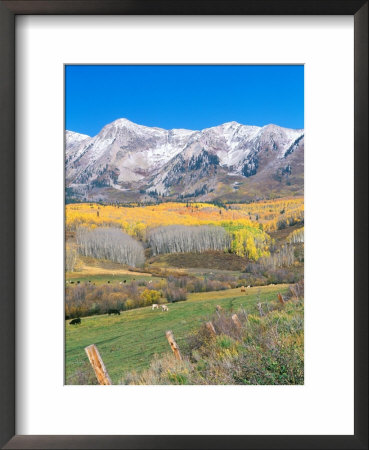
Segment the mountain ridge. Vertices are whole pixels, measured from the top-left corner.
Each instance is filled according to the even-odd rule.
[[[304,130],[286,128],[271,124],[261,127],[241,124],[234,121],[199,130],[175,129],[168,130],[161,128],[136,124],[122,117],[106,125],[93,137],[68,130],[65,133],[65,151],[67,197],[72,200],[84,199],[91,201],[145,201],[157,197],[172,199],[194,198],[205,201],[217,199],[235,200],[244,194],[246,200],[275,196],[279,191],[294,195],[303,193]]]

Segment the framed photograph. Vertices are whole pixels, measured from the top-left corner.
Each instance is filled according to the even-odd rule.
[[[122,1],[0,1],[1,103],[1,191],[6,206],[1,225],[1,375],[0,442],[3,448],[353,448],[367,448],[367,310],[368,10],[367,1],[276,2],[180,3],[130,3]]]

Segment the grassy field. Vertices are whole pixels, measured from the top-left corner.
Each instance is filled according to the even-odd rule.
[[[91,283],[100,284],[105,284],[109,281],[110,283],[119,282],[126,280],[127,284],[133,280],[142,280],[149,281],[154,277],[149,273],[142,273],[130,270],[124,265],[109,261],[92,258],[83,257],[79,255],[78,258],[77,269],[73,272],[66,272],[65,281],[74,281],[75,284],[79,280],[81,283],[91,281]]]
[[[148,307],[122,312],[120,316],[112,316],[104,315],[82,318],[82,325],[71,326],[66,321],[66,381],[67,385],[80,371],[92,371],[88,364],[84,349],[88,345],[95,344],[98,348],[114,385],[119,382],[125,371],[135,370],[139,371],[149,366],[154,354],[162,354],[170,351],[164,334],[168,329],[172,330],[177,342],[180,347],[187,335],[193,330],[198,328],[200,324],[214,313],[216,304],[220,305],[226,310],[238,310],[243,306],[246,311],[254,310],[256,303],[265,302],[276,299],[277,292],[285,293],[289,285],[255,287],[247,289],[246,293],[241,293],[239,288],[213,292],[189,294],[188,300],[169,305],[169,312],[153,311]]]
[[[140,275],[130,274],[121,274],[113,275],[112,273],[92,274],[94,275],[82,273],[75,272],[77,273],[66,273],[66,281],[74,281],[75,284],[78,280],[81,283],[91,281],[91,283],[100,284],[112,283],[117,283],[126,281],[127,284],[134,280],[136,281],[143,280],[148,281],[154,278],[150,275],[146,275],[138,274]]]

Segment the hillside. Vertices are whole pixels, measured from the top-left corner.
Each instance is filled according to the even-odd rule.
[[[84,351],[85,347],[91,344],[97,345],[114,385],[124,377],[126,372],[132,370],[141,371],[149,366],[155,354],[161,355],[170,351],[165,335],[166,330],[172,330],[177,342],[180,347],[191,332],[199,327],[214,314],[216,305],[220,305],[226,311],[238,311],[242,307],[249,312],[254,310],[257,303],[275,300],[278,292],[284,293],[289,289],[287,285],[272,286],[256,287],[247,290],[247,294],[242,292],[239,288],[213,292],[190,294],[187,301],[170,304],[168,313],[155,310],[148,307],[121,312],[120,316],[113,316],[103,315],[83,318],[80,326],[70,326],[66,320],[66,358],[65,363],[67,384],[85,384],[87,380],[95,382],[93,373]]]

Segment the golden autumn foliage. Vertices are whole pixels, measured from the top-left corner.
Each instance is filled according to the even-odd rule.
[[[300,222],[304,221],[304,207],[303,198],[292,198],[257,202],[246,204],[233,204],[220,207],[216,205],[207,203],[190,203],[170,202],[153,205],[137,205],[121,206],[103,205],[91,203],[72,204],[66,205],[66,232],[76,231],[80,227],[86,227],[92,229],[99,227],[118,227],[131,236],[141,241],[145,241],[147,237],[147,231],[154,228],[172,225],[180,225],[191,226],[208,225],[221,226],[229,232],[232,242],[230,250],[240,256],[255,260],[261,257],[268,256],[270,239],[266,233]]]
[[[232,210],[245,213],[250,220],[255,220],[262,224],[265,232],[272,232],[278,229],[298,223],[304,223],[304,199],[300,197],[298,198],[278,199],[274,200],[257,202],[246,204],[237,204],[231,205]]]
[[[98,227],[105,226],[119,226],[127,233],[140,239],[145,239],[146,227],[152,227],[171,225],[219,225],[223,222],[231,222],[245,226],[258,227],[260,223],[265,231],[276,231],[279,220],[286,219],[287,226],[294,221],[298,223],[303,221],[304,213],[304,198],[291,198],[257,202],[246,204],[232,204],[223,208],[207,203],[188,203],[190,204],[172,202],[143,206],[106,206],[90,203],[72,204],[66,205],[66,231],[75,231],[78,226]]]

